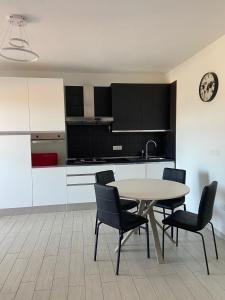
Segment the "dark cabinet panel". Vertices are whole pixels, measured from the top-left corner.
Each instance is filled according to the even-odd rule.
[[[141,114],[142,106],[139,88],[137,85],[125,84],[112,84],[112,114],[114,118],[114,121],[112,125],[112,130],[134,130],[141,129],[141,118],[142,118]]]
[[[114,119],[112,130],[164,130],[170,128],[170,84],[112,84],[112,112]]]
[[[95,112],[95,116],[112,116],[112,104],[111,87],[94,87],[94,102]]]
[[[84,116],[84,112],[83,93],[83,87],[81,86],[66,86],[65,88],[66,106],[66,115],[69,116]]]
[[[161,84],[154,84],[143,87],[142,92],[142,99],[141,97],[142,105],[142,130],[156,130],[169,129],[170,125],[170,106],[169,89],[169,85]]]

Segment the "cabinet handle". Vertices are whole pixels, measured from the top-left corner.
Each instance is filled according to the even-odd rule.
[[[95,173],[87,173],[83,174],[67,174],[67,177],[80,176],[95,176]]]
[[[112,130],[112,132],[116,133],[129,132],[133,133],[144,132],[168,132],[172,130],[169,129],[155,129],[151,130]]]
[[[68,188],[70,186],[88,186],[96,184],[94,183],[82,183],[84,184],[81,183],[79,184],[67,184]]]

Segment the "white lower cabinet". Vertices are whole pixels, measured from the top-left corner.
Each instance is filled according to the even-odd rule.
[[[145,172],[146,174],[145,168],[145,164],[123,164],[121,165],[115,165],[115,179],[118,180],[128,179],[135,178],[145,178]]]
[[[85,166],[45,167],[35,168],[31,169],[30,146],[30,136],[0,136],[0,163],[1,167],[0,180],[1,197],[0,202],[0,208],[10,208],[21,207],[40,206],[80,203],[96,202],[94,187],[95,179],[95,173],[107,170],[113,170],[116,180],[135,178],[152,178],[158,179],[162,178],[163,170],[166,167],[175,168],[175,162],[158,162],[134,164],[103,165]],[[33,181],[33,195],[32,192],[32,179]]]
[[[66,167],[44,167],[40,168],[32,168],[33,188],[33,206],[52,205],[66,204],[67,200],[66,179]]]
[[[83,185],[79,185],[69,186],[68,189],[68,203],[72,204],[75,203],[83,203],[94,202],[96,201],[95,194],[94,185],[92,184],[89,185],[87,184]]]
[[[8,208],[31,207],[32,205],[32,189],[31,166],[31,158],[30,139],[29,135],[4,135],[0,137],[0,189],[1,193],[0,202],[0,209]]]
[[[67,167],[66,181],[67,187],[67,197],[68,203],[83,203],[94,202],[96,201],[94,188],[95,178],[95,173],[98,172],[108,170],[114,170],[115,180],[120,180],[134,178],[150,178],[161,179],[165,167],[175,168],[175,164],[172,160],[171,162],[157,162],[134,164],[123,164],[109,165],[81,166],[71,166]]]
[[[153,179],[162,179],[163,172],[164,168],[175,168],[175,164],[174,161],[171,161],[167,162],[157,162],[147,163],[146,166],[146,178]]]
[[[71,166],[67,167],[66,184],[67,182],[67,195],[68,203],[83,203],[94,202],[96,201],[95,194],[94,186],[95,180],[95,173],[98,172],[108,170],[113,170],[114,172],[114,166],[112,165],[105,165],[103,166],[97,165],[93,166]]]

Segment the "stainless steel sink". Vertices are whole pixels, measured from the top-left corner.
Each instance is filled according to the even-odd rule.
[[[161,160],[165,160],[165,157],[154,156],[150,156],[146,159],[145,157],[141,157],[131,158],[128,160],[131,162],[139,162],[154,161]]]

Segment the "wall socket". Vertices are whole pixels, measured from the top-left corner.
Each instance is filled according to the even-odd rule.
[[[116,151],[121,151],[122,149],[122,145],[113,145],[113,150]]]

